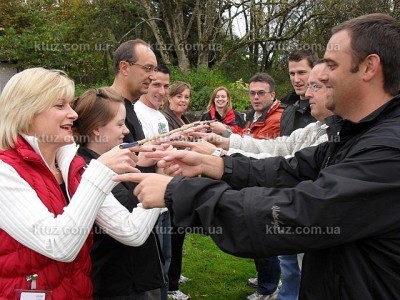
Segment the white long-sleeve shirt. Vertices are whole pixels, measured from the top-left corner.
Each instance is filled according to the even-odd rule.
[[[282,136],[275,139],[265,139],[243,138],[239,135],[233,133],[230,137],[228,156],[234,153],[239,153],[249,157],[260,159],[275,156],[281,156],[290,157],[294,155],[294,153],[306,147],[317,145],[328,140],[326,130],[328,126],[319,121],[308,124],[306,127],[295,130],[290,136]]]
[[[109,235],[122,243],[132,246],[140,246],[145,242],[153,227],[160,213],[160,209],[145,209],[140,206],[134,208],[132,214],[115,199],[111,192],[117,183],[112,181],[112,177],[117,174],[110,169],[96,160],[91,161],[84,173],[78,188],[61,215],[55,216],[47,208],[38,197],[36,193],[28,183],[22,179],[13,167],[0,160],[0,228],[4,230],[17,241],[41,254],[53,259],[65,262],[69,262],[75,259],[92,228],[94,221]],[[69,166],[77,150],[76,145],[68,145],[60,148],[57,154],[57,160],[65,183],[67,184]],[[39,155],[41,155],[35,138],[25,137]]]

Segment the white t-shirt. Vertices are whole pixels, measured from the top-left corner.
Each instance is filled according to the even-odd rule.
[[[168,122],[164,115],[159,111],[149,107],[139,100],[134,104],[134,109],[142,125],[142,127],[145,137],[148,138],[155,136],[162,133],[168,132],[169,130]]]

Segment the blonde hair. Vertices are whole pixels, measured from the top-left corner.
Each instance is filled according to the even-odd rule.
[[[63,71],[57,70],[50,70],[40,67],[27,69],[13,76],[7,83],[0,96],[0,149],[4,150],[13,148],[19,134],[28,134],[32,121],[36,115],[49,109],[60,99],[73,100],[75,87],[74,83]]]
[[[224,90],[226,92],[228,100],[227,104],[224,108],[222,118],[226,118],[225,117],[228,111],[232,109],[232,103],[230,94],[229,90],[225,87],[223,86],[222,86],[215,88],[211,95],[210,100],[208,104],[207,109],[209,112],[212,107],[216,108],[215,107],[215,99],[217,94],[220,90]]]
[[[121,96],[110,87],[104,87],[96,89],[90,89],[86,91],[80,96],[75,99],[72,105],[72,107],[78,115],[78,119],[74,123],[74,132],[77,144],[86,145],[89,140],[89,137],[95,129],[106,125],[114,118],[118,111],[118,107],[116,104],[124,103],[123,97]]]

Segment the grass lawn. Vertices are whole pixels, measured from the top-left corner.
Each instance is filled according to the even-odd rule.
[[[183,275],[191,279],[188,283],[180,286],[180,290],[185,293],[190,295],[193,300],[199,299],[218,300],[222,300],[226,299],[233,300],[244,300],[247,296],[256,290],[247,286],[247,279],[255,276],[256,272],[254,263],[252,259],[239,258],[222,252],[213,242],[210,237],[196,234],[186,234],[183,253]]]

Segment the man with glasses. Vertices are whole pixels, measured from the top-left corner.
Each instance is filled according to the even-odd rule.
[[[281,118],[281,127],[280,136],[290,136],[292,132],[300,128],[304,128],[309,124],[316,121],[313,115],[312,115],[308,96],[306,95],[308,78],[314,63],[318,60],[318,56],[313,50],[308,47],[303,46],[296,49],[289,54],[288,65],[290,80],[294,90],[281,100],[283,106],[286,106]],[[285,255],[279,256],[281,270],[283,277],[283,283],[279,291],[279,300],[297,300],[301,277],[300,267],[298,261],[301,262],[303,254],[294,255]],[[248,279],[250,284],[252,279]]]
[[[125,102],[126,114],[125,124],[129,130],[129,134],[124,137],[124,142],[131,142],[140,140],[146,138],[142,126],[134,109],[134,103],[143,95],[148,93],[149,87],[152,81],[156,79],[155,75],[157,70],[157,62],[155,54],[147,43],[140,39],[125,41],[119,46],[113,54],[113,61],[115,76],[114,81],[111,87],[123,97]],[[139,288],[144,291],[143,300],[166,300],[167,298],[165,271],[160,275],[161,266],[165,264],[161,259],[156,239],[159,238],[152,234],[141,247],[137,247],[137,252],[143,258],[141,262],[133,264],[129,257],[126,258],[126,263],[131,269],[125,273],[124,281],[129,283],[132,276],[137,276],[136,280],[140,280],[142,286],[138,287],[131,282],[124,295],[120,298],[116,297],[112,299],[126,299],[131,296],[131,290]],[[141,166],[139,160],[138,167],[143,173],[155,172],[155,167]],[[129,189],[134,189],[136,185],[132,184]],[[158,225],[160,220],[165,218],[159,218]]]
[[[256,73],[249,81],[249,96],[253,109],[248,116],[246,125],[243,131],[245,137],[250,137],[258,139],[270,139],[279,136],[280,132],[280,121],[283,110],[279,102],[275,97],[275,83],[272,77],[265,73]],[[279,259],[275,256],[267,258],[258,258],[254,259],[256,265],[258,286],[256,292],[246,298],[249,300],[273,294],[276,290],[278,286],[280,274]]]
[[[275,83],[272,77],[265,73],[256,73],[249,81],[249,96],[253,109],[248,116],[246,125],[243,132],[245,136],[247,135],[259,139],[274,138],[280,135],[280,120],[283,110],[280,105],[280,102],[276,100],[274,88],[275,88]]]
[[[126,125],[130,132],[124,139],[124,142],[131,142],[143,139],[145,138],[141,125],[134,110],[133,105],[141,95],[146,94],[153,79],[155,79],[154,75],[157,69],[157,62],[155,54],[147,43],[139,39],[125,41],[118,47],[114,53],[113,59],[115,78],[111,87],[124,97],[126,110]]]

